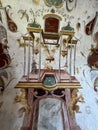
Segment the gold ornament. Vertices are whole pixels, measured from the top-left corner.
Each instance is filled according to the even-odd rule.
[[[67,51],[66,50],[62,50],[61,53],[61,54],[64,58],[67,54]]]
[[[36,4],[39,4],[40,0],[34,0],[32,1]]]
[[[56,59],[52,56],[50,55],[48,56],[47,56],[46,60],[50,62],[55,60]]]
[[[77,95],[78,91],[78,89],[73,89],[71,96],[71,100],[69,104],[69,112],[71,117],[74,118],[75,114],[75,111],[77,113],[81,113],[79,106],[80,105],[77,105],[78,102],[85,103],[84,99],[81,93],[78,97],[78,93]]]
[[[30,110],[30,108],[27,102],[27,91],[25,89],[21,89],[21,95],[19,96],[20,95],[16,95],[16,97],[14,99],[14,103],[16,103],[20,102],[23,106],[21,109],[20,108],[18,112],[20,117],[22,116],[22,112],[24,112],[25,110],[26,114],[29,114]],[[21,114],[20,115],[20,113],[21,113]]]

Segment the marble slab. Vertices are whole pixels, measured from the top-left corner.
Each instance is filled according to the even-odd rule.
[[[64,130],[63,119],[62,112],[61,101],[57,99],[51,98],[48,98],[40,100],[39,105],[38,119],[37,126],[37,130]],[[34,130],[33,128],[32,130]]]

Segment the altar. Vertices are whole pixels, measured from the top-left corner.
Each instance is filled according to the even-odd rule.
[[[79,81],[76,79],[75,74],[76,47],[78,40],[77,40],[73,38],[75,33],[73,28],[69,25],[71,24],[69,22],[67,26],[62,27],[61,31],[59,28],[60,21],[63,19],[61,17],[55,14],[46,14],[43,18],[45,22],[45,26],[43,30],[40,25],[35,22],[28,24],[27,28],[28,32],[28,36],[23,36],[24,46],[24,68],[23,66],[24,72],[22,77],[19,81],[15,87],[15,88],[24,90],[22,95],[21,96],[22,98],[26,97],[27,103],[25,106],[28,114],[28,109],[27,105],[29,106],[29,114],[27,118],[25,114],[23,125],[20,130],[60,130],[71,130],[75,129],[76,130],[80,130],[75,121],[75,114],[76,112],[80,112],[79,107],[80,106],[76,105],[78,101],[82,102],[83,101],[81,96],[78,97],[78,89],[82,88]],[[65,63],[65,68],[62,68],[62,58]],[[57,116],[52,117],[55,112]],[[26,42],[28,42],[28,46],[27,47]],[[48,52],[45,55],[44,52]],[[44,60],[44,64],[43,66],[43,62]],[[53,63],[54,61],[54,65],[53,67]],[[22,96],[25,95],[24,97]],[[56,111],[57,108],[57,113]],[[59,118],[58,120],[56,119]]]

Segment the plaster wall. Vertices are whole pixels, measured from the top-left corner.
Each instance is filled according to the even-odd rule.
[[[98,31],[98,18],[95,26],[93,34],[89,36],[86,35],[84,29],[85,31],[85,26],[88,22],[93,19],[97,10],[98,12],[98,0],[87,0],[85,1],[81,0],[77,0],[77,4],[76,8],[72,11],[68,12],[66,8],[66,1],[63,6],[64,7],[62,7],[58,9],[53,6],[51,7],[47,7],[44,2],[43,0],[40,0],[39,4],[35,4],[32,0],[24,1],[26,0],[2,0],[2,3],[3,7],[9,5],[12,7],[9,11],[11,17],[16,24],[19,30],[15,33],[11,32],[8,28],[4,11],[2,11],[2,14],[3,24],[7,30],[8,38],[9,52],[12,58],[12,61],[10,66],[7,70],[7,72],[10,72],[13,80],[9,83],[3,94],[4,95],[0,94],[0,101],[4,102],[1,108],[0,109],[0,128],[2,128],[2,130],[19,130],[22,124],[24,115],[19,115],[19,113],[17,113],[18,109],[21,108],[21,104],[14,104],[14,97],[21,91],[14,89],[14,88],[16,84],[19,80],[23,73],[23,48],[20,47],[18,41],[17,43],[17,39],[21,38],[21,36],[27,33],[27,28],[26,30],[27,25],[30,21],[34,20],[33,16],[30,13],[30,9],[34,10],[34,12],[40,9],[39,14],[39,16],[36,16],[36,21],[40,24],[42,28],[44,28],[43,15],[49,13],[51,13],[51,10],[54,9],[56,14],[60,15],[62,18],[60,28],[66,25],[70,18],[71,25],[75,30],[75,35],[79,40],[77,45],[76,58],[76,69],[75,67],[76,72],[75,74],[78,80],[80,81],[82,88],[79,92],[79,94],[82,94],[84,98],[85,102],[84,104],[79,103],[80,108],[81,112],[76,114],[76,120],[78,125],[80,126],[81,130],[98,130],[98,115],[97,117],[98,109],[98,93],[94,91],[93,87],[94,85],[94,80],[98,75],[97,69],[96,71],[90,71],[90,69],[87,64],[87,58],[90,51],[91,45],[92,43],[95,47],[95,44],[93,40],[93,36],[94,32]],[[21,10],[26,10],[26,11],[29,16],[29,20],[28,23],[26,17],[21,18],[22,14],[17,11]],[[81,25],[79,30],[77,30],[76,25],[77,22],[80,22],[80,26]],[[57,65],[56,61],[52,64],[56,67],[57,67]],[[64,61],[62,57],[62,66],[64,66]],[[65,17],[62,17],[63,14],[65,14]],[[44,59],[44,55],[43,58],[41,59]]]

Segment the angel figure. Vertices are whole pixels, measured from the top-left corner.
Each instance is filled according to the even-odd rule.
[[[75,111],[77,113],[81,113],[79,106],[76,104],[79,102],[84,103],[85,102],[83,97],[82,94],[78,96],[77,91],[78,93],[78,89],[74,89],[72,92],[72,95],[71,100],[69,106],[69,112],[72,118],[75,116]]]

